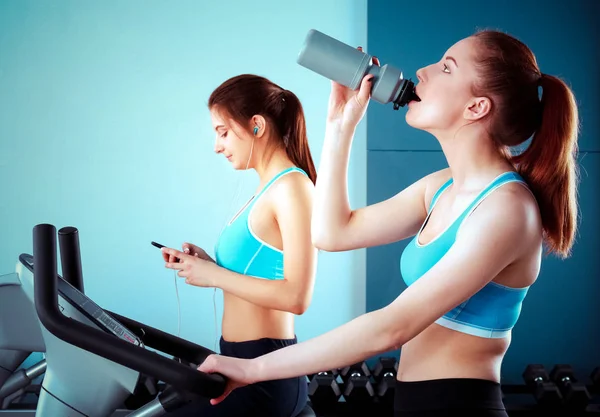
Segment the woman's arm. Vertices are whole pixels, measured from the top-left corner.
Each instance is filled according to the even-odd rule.
[[[348,166],[351,147],[356,127],[367,108],[371,86],[366,75],[359,91],[353,91],[334,82],[332,88],[326,130],[319,169],[319,176],[315,190],[315,206],[311,225],[313,242],[320,249],[328,251],[343,251],[381,245],[401,240],[415,234],[426,215],[425,197],[429,177],[421,179],[394,196],[382,202],[352,211],[349,203],[347,182]]]
[[[269,280],[251,277],[221,268],[215,276],[214,284],[223,290],[257,305],[272,309],[288,311],[298,315],[303,314],[309,306],[312,297],[316,273],[317,251],[312,244],[310,232],[310,226],[312,210],[313,190],[313,183],[302,174],[290,174],[279,179],[269,191],[269,200],[272,204],[281,235],[284,253],[284,280]]]

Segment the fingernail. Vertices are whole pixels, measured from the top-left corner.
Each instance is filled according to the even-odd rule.
[[[198,257],[199,256],[198,253],[195,253],[194,256]]]
[[[184,251],[185,253],[189,253],[189,248],[185,248]]]

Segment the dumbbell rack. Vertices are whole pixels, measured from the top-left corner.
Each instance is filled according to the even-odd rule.
[[[397,361],[390,357],[383,357],[378,360],[373,368],[369,368],[366,362],[362,362],[340,369],[335,369],[308,376],[309,380],[309,398],[312,406],[318,416],[357,415],[371,415],[384,416],[393,413],[393,395],[397,369]]]
[[[382,357],[377,360],[372,368],[368,367],[366,362],[361,362],[342,369],[335,369],[308,376],[309,400],[318,417],[351,416],[392,416],[397,365],[396,359],[389,357]],[[600,367],[595,368],[587,381],[579,381],[570,365],[556,365],[548,374],[542,365],[529,364],[523,372],[524,384],[502,384],[502,388],[504,405],[509,416],[563,416],[567,417],[588,416],[600,416]]]

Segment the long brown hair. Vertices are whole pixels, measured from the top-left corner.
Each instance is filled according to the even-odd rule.
[[[563,258],[569,256],[576,235],[578,214],[577,199],[578,170],[576,161],[579,120],[577,105],[573,92],[560,78],[542,73],[531,50],[522,42],[502,31],[484,30],[472,35],[478,43],[476,62],[479,78],[473,87],[475,96],[487,95],[493,101],[489,134],[504,152],[529,185],[539,204],[546,242],[550,251]],[[529,146],[520,154],[511,154],[507,149],[525,142],[531,138]],[[542,89],[540,101],[538,87]]]
[[[284,89],[266,78],[250,74],[243,74],[228,79],[215,89],[210,96],[208,104],[209,108],[217,108],[224,112],[241,126],[247,127],[250,132],[249,120],[254,116],[259,114],[272,123],[276,131],[276,137],[280,141],[279,145],[284,147],[287,155],[295,165],[304,170],[315,185],[317,176],[308,141],[303,107],[299,99],[293,92]]]

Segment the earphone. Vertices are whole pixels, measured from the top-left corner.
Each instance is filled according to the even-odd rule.
[[[255,127],[253,132],[255,136],[258,132],[259,128],[257,127]]]

